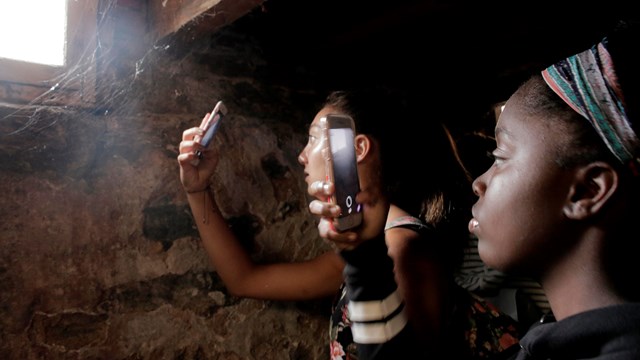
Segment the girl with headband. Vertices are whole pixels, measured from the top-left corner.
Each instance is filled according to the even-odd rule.
[[[640,41],[637,24],[623,23],[600,43],[585,51],[558,62],[528,80],[510,97],[495,127],[496,147],[493,152],[494,164],[474,181],[472,187],[478,198],[473,208],[468,230],[477,236],[480,257],[487,266],[507,273],[533,277],[541,283],[555,317],[531,327],[510,355],[515,359],[640,359],[640,286],[635,278],[640,245],[636,233],[636,224],[640,219],[640,121],[638,110],[638,66],[640,59],[636,48]],[[342,251],[351,271],[348,275],[357,281],[347,281],[353,294],[370,294],[374,289],[366,287],[375,272],[369,271],[357,249]],[[413,342],[408,328],[388,341],[360,345],[372,359]],[[339,243],[347,241],[343,234],[337,234],[326,228],[322,235]],[[395,320],[391,317],[375,320],[378,327],[387,327]],[[355,297],[350,300],[356,304],[362,299]],[[371,321],[363,326],[374,326]]]

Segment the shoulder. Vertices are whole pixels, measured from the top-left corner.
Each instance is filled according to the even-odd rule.
[[[385,226],[385,231],[395,228],[400,228],[398,227],[407,228],[418,230],[425,230],[430,228],[425,224],[418,218],[411,216],[402,216],[393,219],[387,222]]]
[[[411,215],[407,212],[400,208],[392,204],[389,209],[387,220],[385,227],[385,232],[392,229],[399,228],[406,228],[411,229],[417,231],[421,231],[425,230],[429,228],[422,220],[416,217]]]

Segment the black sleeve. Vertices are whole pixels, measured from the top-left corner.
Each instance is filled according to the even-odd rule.
[[[415,334],[409,326],[404,309],[404,302],[399,292],[394,276],[392,259],[388,256],[384,236],[365,242],[353,250],[340,252],[346,263],[344,274],[349,302],[349,314],[354,341],[358,345],[359,360],[411,358],[416,356],[419,352]]]

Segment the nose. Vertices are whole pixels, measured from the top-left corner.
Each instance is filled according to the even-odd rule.
[[[307,158],[305,153],[306,147],[299,153],[298,158],[297,158],[299,163],[304,166],[307,162]]]
[[[475,195],[477,196],[481,196],[485,192],[486,188],[486,184],[484,181],[484,176],[486,175],[486,171],[485,173],[481,175],[474,180],[472,184],[472,189]]]

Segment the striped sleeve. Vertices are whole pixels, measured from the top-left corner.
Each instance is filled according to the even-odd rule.
[[[415,353],[417,348],[415,335],[408,325],[404,306],[404,302],[396,284],[393,271],[393,260],[388,256],[384,235],[364,243],[354,250],[340,252],[347,263],[344,270],[345,282],[347,286],[348,307],[354,341],[358,346],[359,360],[402,358]]]

